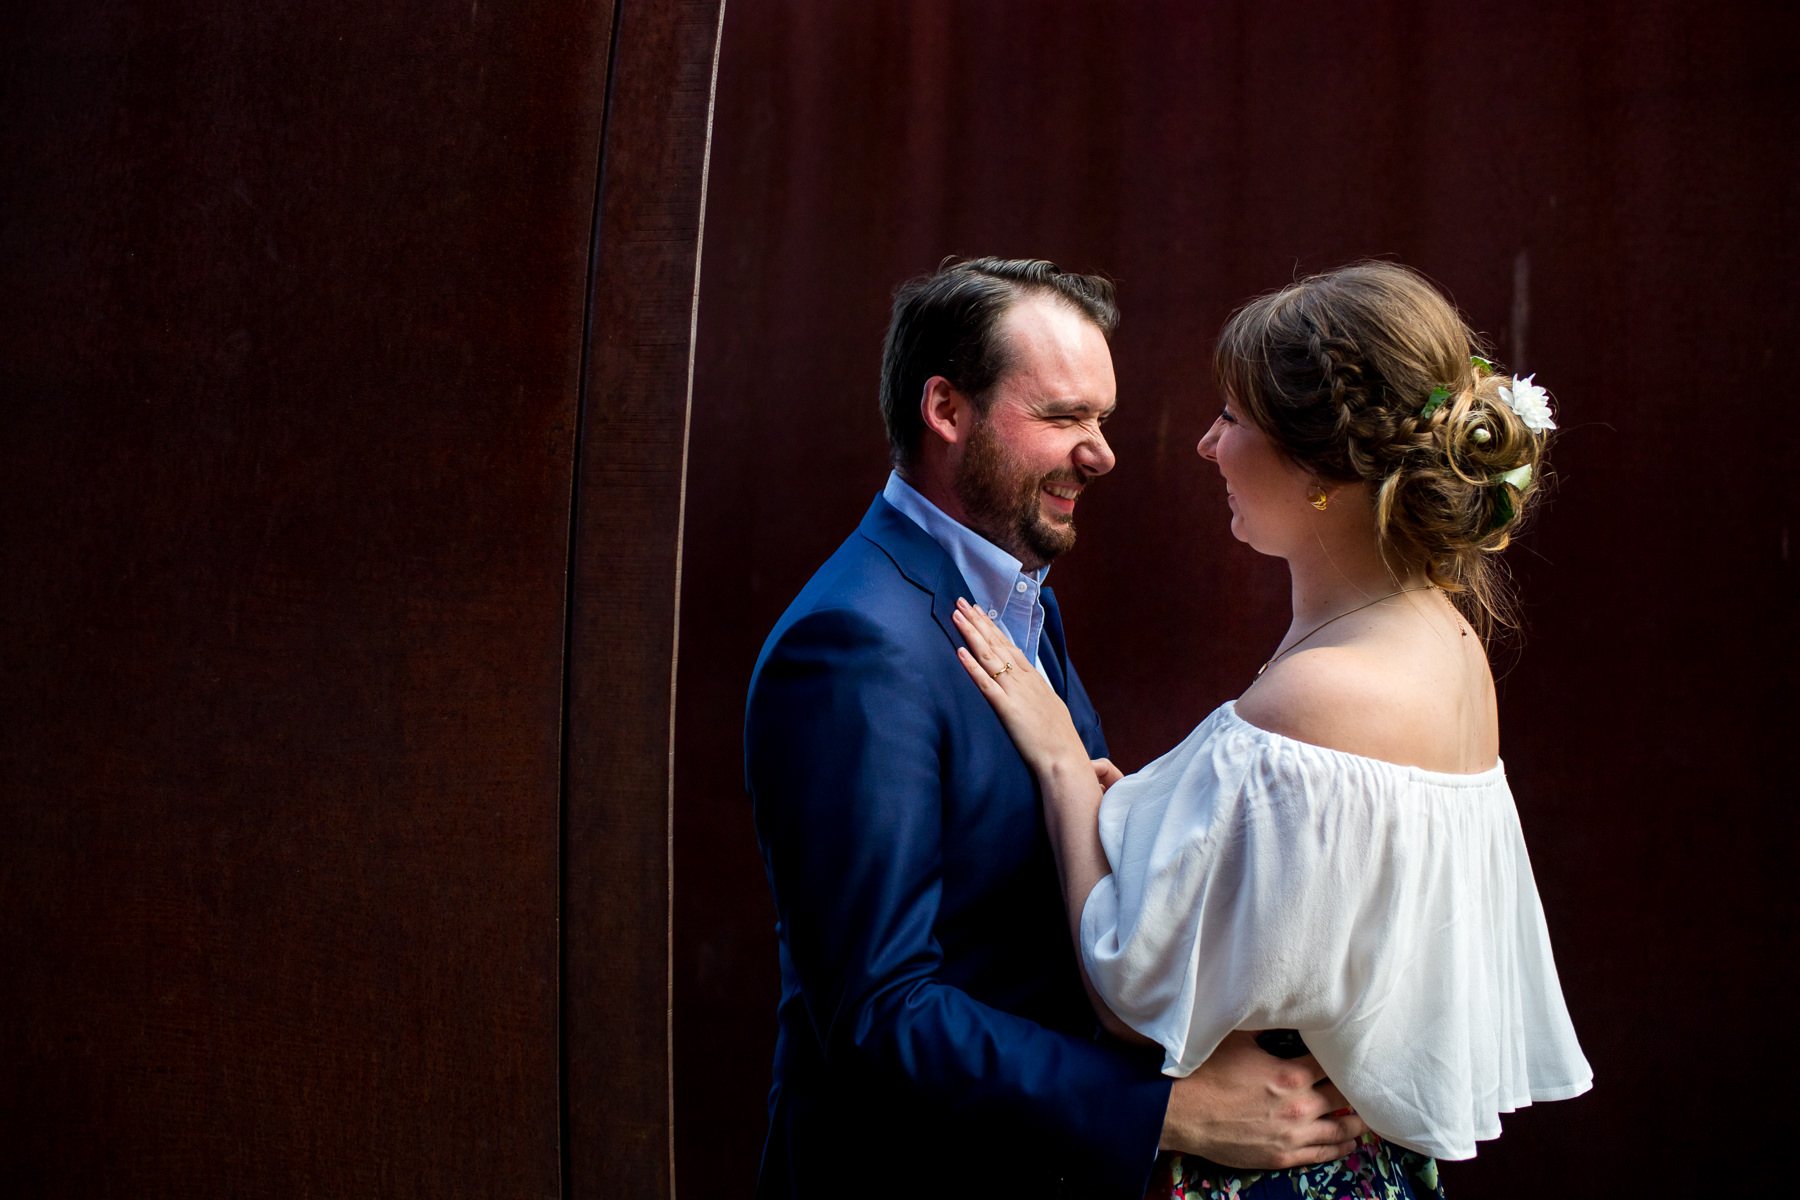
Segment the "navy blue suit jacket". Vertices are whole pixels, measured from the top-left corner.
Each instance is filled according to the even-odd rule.
[[[859,527],[808,583],[768,636],[752,678],[746,719],[746,770],[760,843],[777,910],[782,989],[769,1129],[758,1197],[1029,1195],[1141,1197],[1154,1156],[1170,1084],[1158,1071],[1160,1057],[1101,1043],[1080,984],[1034,778],[955,656],[954,601],[970,591],[949,556],[916,524],[878,497]],[[1055,596],[1046,588],[1041,668],[1066,699],[1092,756],[1105,753],[1098,720],[1066,656]]]

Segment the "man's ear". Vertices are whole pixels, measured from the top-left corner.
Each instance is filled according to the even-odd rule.
[[[950,446],[960,445],[967,439],[975,417],[974,406],[968,397],[942,376],[934,376],[926,381],[920,400],[921,417],[926,431]]]

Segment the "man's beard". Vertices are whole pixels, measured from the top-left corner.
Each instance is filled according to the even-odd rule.
[[[985,418],[977,418],[953,486],[971,528],[1024,562],[1028,569],[1047,563],[1074,545],[1076,533],[1072,515],[1044,514],[1040,500],[1040,489],[1046,481],[1080,482],[1073,473],[1032,474],[1008,456]]]

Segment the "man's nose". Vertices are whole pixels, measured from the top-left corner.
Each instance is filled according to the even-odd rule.
[[[1116,458],[1101,429],[1096,427],[1091,437],[1085,440],[1077,449],[1077,464],[1085,474],[1097,476],[1110,472],[1116,464]]]

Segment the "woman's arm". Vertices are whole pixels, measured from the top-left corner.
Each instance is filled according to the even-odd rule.
[[[968,646],[957,653],[966,671],[993,707],[1039,784],[1047,826],[1084,989],[1104,1028],[1120,1039],[1148,1045],[1150,1041],[1121,1021],[1102,1000],[1087,976],[1080,941],[1081,916],[1091,891],[1111,871],[1098,834],[1098,809],[1104,790],[1102,780],[1115,781],[1120,775],[1109,761],[1090,761],[1063,700],[983,611],[959,598],[954,619]]]
[[[1088,975],[1080,934],[1081,919],[1091,892],[1112,872],[1099,838],[1097,812],[1103,792],[1121,777],[1108,760],[1089,761],[1063,702],[982,610],[960,600],[955,620],[969,647],[957,653],[966,671],[992,705],[1038,780],[1084,990],[1103,1026],[1117,1038],[1141,1044],[1155,1044],[1121,1020],[1102,999]],[[1312,1058],[1281,1060],[1262,1052],[1247,1032],[1227,1033],[1213,1054],[1173,1085],[1161,1146],[1239,1166],[1286,1167],[1329,1161],[1349,1153],[1366,1128]]]

